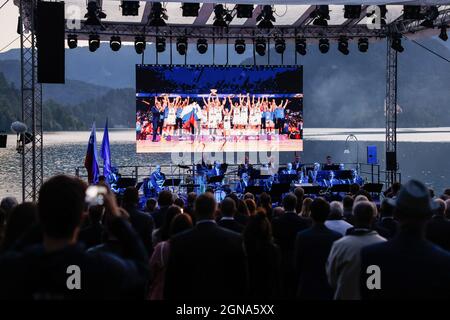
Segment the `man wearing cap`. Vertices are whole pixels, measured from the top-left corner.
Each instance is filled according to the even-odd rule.
[[[431,216],[435,206],[431,201],[427,186],[416,180],[411,180],[401,188],[395,200],[389,200],[395,208],[394,214],[399,222],[399,231],[393,239],[387,242],[367,246],[361,250],[361,279],[360,286],[362,299],[435,299],[450,298],[450,253],[433,244],[425,239],[425,225]]]

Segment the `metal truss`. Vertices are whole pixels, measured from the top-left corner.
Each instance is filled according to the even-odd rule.
[[[37,60],[36,37],[34,30],[34,9],[36,5],[36,0],[20,0],[20,13],[22,23],[19,26],[21,33],[20,37],[21,43],[21,72],[22,114],[22,122],[26,124],[28,128],[27,135],[22,135],[22,140],[20,152],[22,157],[22,193],[23,201],[37,201],[37,193],[43,181],[43,143],[42,120],[42,85],[37,82]]]

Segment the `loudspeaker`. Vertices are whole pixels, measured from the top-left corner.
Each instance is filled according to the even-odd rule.
[[[389,171],[397,170],[397,163],[396,156],[396,152],[386,152],[386,170]]]
[[[37,4],[36,34],[37,58],[38,68],[37,72],[38,82],[43,83],[65,83],[65,47],[64,43],[65,37],[65,29],[64,2],[47,2],[39,1]]]
[[[367,164],[374,164],[372,165],[378,164],[377,155],[377,147],[375,146],[367,146]]]
[[[6,148],[7,144],[7,135],[5,134],[0,134],[0,148]]]

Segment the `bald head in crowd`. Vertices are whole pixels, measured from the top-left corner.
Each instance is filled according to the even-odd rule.
[[[374,219],[376,215],[376,209],[375,205],[371,202],[367,201],[357,201],[359,202],[355,202],[355,204],[353,208],[353,213],[355,225],[356,228],[370,228]]]

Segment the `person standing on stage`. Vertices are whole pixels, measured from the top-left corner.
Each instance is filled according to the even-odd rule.
[[[231,127],[231,110],[226,108],[224,108],[223,111],[223,134],[225,137],[230,135]]]
[[[293,163],[293,169],[297,171],[301,170],[303,166],[303,164],[301,162],[300,156],[297,154],[295,157],[295,161]]]
[[[247,173],[250,177],[252,175],[253,171],[253,166],[249,163],[249,159],[248,156],[245,156],[244,163],[239,165],[238,168],[238,176],[241,177],[243,173]]]
[[[150,181],[149,179],[150,186],[149,186],[156,194],[157,196],[162,189],[164,182],[166,179],[165,174],[161,172],[161,168],[160,165],[156,165],[155,170],[150,176]]]
[[[175,126],[175,127],[178,132],[178,136],[180,136],[181,138],[183,131],[183,123],[181,115],[185,106],[189,104],[189,97],[181,103],[177,105],[175,115],[176,115]]]
[[[174,134],[174,130],[176,122],[176,109],[178,109],[180,98],[181,97],[174,98],[171,103],[168,97],[167,98],[167,107],[165,111],[167,111],[166,124],[166,134],[170,136]]]
[[[165,121],[168,115],[168,100],[167,96],[164,96],[164,99],[161,108],[160,114],[159,133],[161,137],[163,136],[163,132],[165,132]]]
[[[266,126],[267,133],[272,134],[272,130],[274,129],[274,106],[269,104],[268,103],[265,114]]]
[[[283,100],[278,106],[275,101],[274,99],[272,103],[273,104],[275,119],[275,129],[277,129],[279,134],[282,134],[285,120],[285,109],[290,100],[286,99],[286,101],[283,105]]]
[[[266,113],[268,106],[268,99],[267,97],[265,101],[263,96],[261,103],[260,111],[261,113],[261,134],[263,134],[267,133],[266,122]]]
[[[153,134],[152,141],[155,142],[156,142],[156,137],[158,133],[158,130],[160,125],[161,109],[162,108],[161,103],[155,95],[155,104],[151,107],[152,119],[152,124]]]

